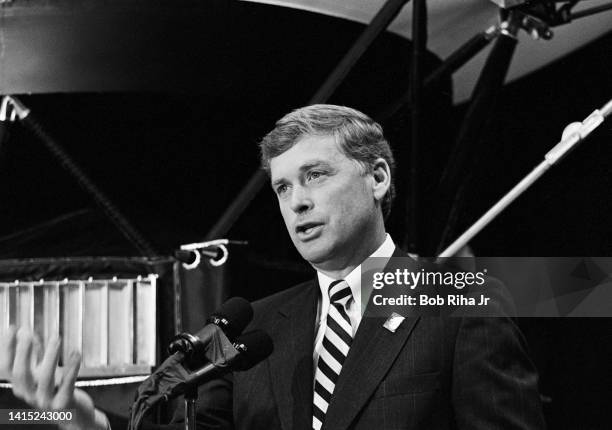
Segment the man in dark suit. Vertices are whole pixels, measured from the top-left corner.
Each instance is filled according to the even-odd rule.
[[[247,372],[234,374],[232,378],[201,389],[200,421],[223,428],[233,425],[239,429],[454,429],[536,429],[544,427],[537,387],[537,377],[525,350],[523,338],[511,319],[503,315],[510,311],[501,284],[491,279],[485,288],[495,300],[490,310],[497,318],[430,318],[408,317],[390,331],[368,298],[372,288],[361,284],[361,264],[367,257],[406,257],[385,232],[384,221],[393,197],[393,157],[379,125],[361,113],[345,107],[317,105],[296,110],[281,119],[261,143],[262,165],[269,173],[287,229],[298,252],[318,271],[316,279],[254,303],[255,317],[250,327],[266,330],[274,341],[275,351],[268,359]],[[347,287],[348,298],[336,305],[333,298],[339,280]]]
[[[361,284],[361,265],[368,257],[389,258],[404,256],[385,231],[384,220],[393,199],[393,156],[378,124],[359,111],[331,105],[315,105],[296,110],[282,118],[261,142],[262,166],[269,174],[288,231],[299,253],[316,269],[318,278],[254,303],[255,315],[250,327],[268,331],[276,348],[270,357],[250,370],[214,381],[200,388],[198,419],[201,428],[272,429],[495,429],[537,429],[543,427],[535,371],[525,352],[523,340],[511,318],[429,318],[409,317],[391,324],[375,312],[369,299],[372,288]],[[43,389],[42,395],[31,395],[37,384],[29,376],[25,382],[17,377],[16,393],[40,407],[40,399],[58,405],[49,389]],[[61,405],[82,408],[89,420],[82,428],[105,428],[103,416],[77,394]],[[61,384],[58,392],[67,393],[70,382]],[[500,286],[492,281],[486,287],[498,291]],[[500,313],[505,307],[502,299],[498,305]]]

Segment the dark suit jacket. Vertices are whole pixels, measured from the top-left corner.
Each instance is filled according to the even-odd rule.
[[[412,317],[405,320],[393,334],[383,327],[384,318],[367,317],[367,309],[344,365],[325,419],[324,429],[342,430],[403,429],[539,429],[544,427],[534,368],[526,353],[523,337],[511,318],[454,317],[448,318]],[[274,343],[274,351],[270,357],[250,370],[216,381],[201,389],[198,421],[202,428],[213,428],[306,430],[312,428],[313,352],[316,313],[319,289],[316,281],[310,281],[254,303],[254,318],[249,329],[259,328],[269,333]],[[488,292],[502,287],[498,281],[490,280],[487,285]]]

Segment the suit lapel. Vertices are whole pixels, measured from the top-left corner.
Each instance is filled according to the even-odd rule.
[[[387,318],[376,317],[370,301],[367,307],[335,388],[332,400],[327,411],[323,428],[328,429],[338,430],[347,428],[366,403],[383,379],[410,335],[419,319],[418,317],[407,317],[393,334],[383,326]],[[402,251],[396,248],[393,257],[407,257]],[[387,264],[385,271],[393,270],[392,264]]]
[[[347,428],[358,413],[366,403],[384,377],[408,338],[418,320],[418,316],[406,319],[393,334],[382,326],[386,320],[382,318],[369,318],[362,321],[346,361],[343,366],[342,372],[336,385],[331,403],[326,414],[324,428],[337,430]]]
[[[305,285],[293,299],[281,307],[272,336],[274,343],[275,352],[271,356],[269,361],[271,378],[280,420],[284,430],[305,430],[311,428],[312,412],[313,370],[313,351],[315,322],[318,294],[318,284],[314,281],[309,284]]]

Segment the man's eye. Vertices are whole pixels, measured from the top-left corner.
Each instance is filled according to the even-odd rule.
[[[276,188],[276,192],[279,196],[280,195],[287,191],[287,186],[283,184],[284,185],[280,185]]]
[[[323,172],[315,171],[311,172],[309,172],[309,176],[308,174],[309,179],[317,179],[323,176]]]

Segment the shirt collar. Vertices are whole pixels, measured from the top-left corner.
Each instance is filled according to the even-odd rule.
[[[361,288],[361,264],[360,264],[344,278],[351,290],[355,303],[361,305],[362,301]],[[390,259],[395,251],[395,245],[390,235],[387,232],[385,240],[368,258],[375,257]],[[330,284],[336,280],[318,271],[317,274],[322,297],[328,298],[328,291]],[[366,299],[369,299],[369,295],[371,291],[368,291]]]

